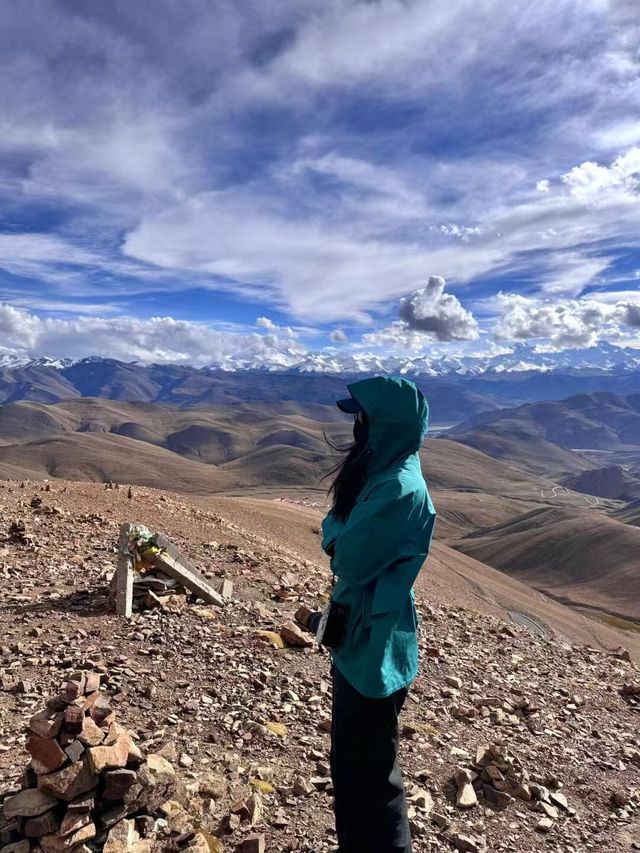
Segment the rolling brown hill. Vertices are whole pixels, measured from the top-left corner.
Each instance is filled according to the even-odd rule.
[[[634,526],[640,527],[640,498],[630,502],[611,513],[612,516],[618,520]]]
[[[620,465],[612,465],[583,472],[582,474],[570,476],[562,480],[562,484],[575,491],[606,498],[624,501],[630,501],[640,497],[640,478],[635,477]]]
[[[578,451],[637,451],[640,447],[640,394],[621,396],[604,392],[577,395],[561,401],[547,401],[528,404],[514,408],[474,415],[450,430],[451,437],[477,448],[499,459],[507,458],[533,471],[544,472],[557,477],[563,472],[567,474],[578,474],[594,465]]]
[[[439,438],[427,439],[421,452],[421,457],[425,474],[430,484],[437,488],[488,493],[536,499],[546,490],[550,491],[555,481],[544,475],[531,473],[512,459],[497,459],[479,449],[445,437]],[[584,500],[578,497],[577,501],[579,505],[584,505]]]
[[[145,403],[125,403],[87,397],[52,405],[23,402],[0,407],[0,463],[12,477],[18,469],[28,476],[137,483],[200,493],[293,486],[324,490],[322,479],[338,458],[325,441],[325,433],[335,444],[350,440],[350,422],[330,407],[301,408],[298,404],[248,404],[189,409]],[[532,475],[512,464],[494,459],[475,449],[446,438],[427,439],[421,454],[425,475],[432,488],[475,495],[473,515],[495,524],[528,508],[517,501],[565,503],[580,506],[590,502],[579,494],[561,488],[550,478]]]
[[[436,502],[438,515],[436,537],[445,541],[457,539],[473,531],[500,524],[531,510],[539,508],[540,503],[533,500],[478,492],[463,492],[452,489],[433,489],[433,495]]]
[[[6,466],[11,470],[21,470],[21,478],[84,480],[103,483],[110,482],[140,484],[164,489],[173,481],[176,490],[207,492],[224,490],[227,481],[217,467],[190,461],[157,446],[116,435],[70,433],[63,436],[35,442],[0,447],[0,471]]]
[[[627,619],[640,621],[640,574],[638,570],[638,556],[640,552],[640,529],[594,511],[571,508],[548,507],[537,509],[499,525],[472,533],[451,543],[459,550],[519,579],[531,586],[564,602],[581,607],[599,609]]]
[[[640,393],[623,396],[605,392],[581,394],[559,401],[546,401],[528,404],[513,409],[484,413],[472,417],[457,426],[453,432],[460,434],[476,427],[508,423],[520,426],[526,429],[535,428],[541,437],[562,447],[573,449],[632,450],[640,446]]]
[[[120,435],[162,447],[184,456],[215,464],[235,459],[260,446],[279,444],[316,450],[326,450],[323,429],[332,435],[346,430],[345,419],[332,407],[312,406],[308,409],[295,403],[273,404],[240,404],[183,410],[177,407],[150,403],[130,403],[94,398],[80,398],[51,405],[29,402],[22,402],[0,406],[0,444],[15,444],[74,433],[96,433]]]
[[[189,409],[151,404],[82,398],[48,406],[27,401],[0,408],[0,476],[9,479],[56,479],[122,483],[199,495],[217,494],[272,497],[294,495],[325,503],[328,480],[322,480],[337,460],[322,435],[326,430],[336,441],[349,439],[350,422],[325,406],[308,412],[295,403],[279,404],[246,404]],[[634,564],[622,532],[637,529],[615,521],[604,533],[612,554],[603,554],[599,576],[592,572],[583,576],[584,596],[577,599],[573,589],[582,571],[582,550],[589,547],[589,533],[601,525],[603,512],[615,504],[580,494],[543,475],[529,473],[509,461],[498,460],[460,442],[444,438],[427,439],[420,456],[439,513],[435,536],[499,569],[509,571],[514,560],[524,570],[518,577],[540,587],[539,560],[521,561],[522,540],[504,534],[511,526],[550,508],[557,512],[592,507],[576,517],[572,538],[565,543],[555,525],[547,525],[541,546],[561,547],[561,570],[552,564],[559,586],[553,594],[583,603],[593,594],[593,602],[613,612],[621,612],[615,595],[607,595],[607,585],[618,588],[622,573]],[[473,533],[482,538],[475,540],[468,538]]]
[[[544,439],[535,425],[528,425],[521,422],[506,419],[496,424],[475,428],[462,432],[457,428],[450,433],[451,439],[468,445],[498,460],[516,462],[522,468],[534,474],[542,474],[558,478],[570,473],[580,473],[593,467],[591,461],[578,453],[573,452]]]
[[[36,442],[0,447],[0,477],[12,479],[62,479],[122,483],[173,489],[187,493],[204,494],[251,489],[286,488],[290,486],[303,486],[309,489],[309,484],[318,484],[321,476],[327,471],[327,455],[306,450],[280,446],[260,449],[230,463],[218,465],[195,461],[149,443],[118,435],[72,433],[64,436]]]

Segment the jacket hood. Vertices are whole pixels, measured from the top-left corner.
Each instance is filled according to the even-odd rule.
[[[363,408],[368,420],[368,440],[373,454],[368,468],[369,474],[378,472],[390,466],[394,463],[418,451],[428,430],[429,407],[426,398],[413,382],[401,378],[380,376],[359,381],[348,385],[348,390]]]

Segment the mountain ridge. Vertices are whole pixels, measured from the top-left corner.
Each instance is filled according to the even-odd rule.
[[[318,351],[301,354],[298,349],[274,353],[271,357],[262,355],[253,359],[226,357],[198,369],[213,372],[264,372],[339,375],[343,374],[380,373],[414,376],[474,375],[543,372],[562,370],[631,371],[640,369],[640,348],[622,347],[603,341],[591,347],[562,350],[541,350],[537,346],[524,342],[517,342],[510,350],[485,354],[456,354],[404,356],[375,354],[367,352]],[[115,360],[110,358],[93,355],[76,359],[47,356],[36,358],[10,353],[0,354],[0,368],[48,367],[59,370],[65,370],[78,364],[87,364]],[[132,361],[131,365],[152,367],[165,366],[152,362]]]
[[[240,403],[293,401],[303,404],[334,405],[335,400],[346,395],[345,386],[374,373],[307,373],[292,371],[239,370],[234,372],[198,368],[181,365],[149,365],[92,357],[68,364],[30,363],[26,365],[0,368],[0,405],[27,400],[49,404],[78,397],[100,397],[113,400],[150,402],[187,408],[219,404],[234,405]],[[544,400],[557,400],[581,393],[591,393],[605,390],[622,395],[640,393],[640,368],[629,370],[571,370],[539,372],[500,373],[421,375],[412,377],[429,399],[432,423],[443,426],[459,423],[472,415]]]
[[[605,453],[615,462],[612,455],[628,455],[632,460],[640,455],[640,394],[620,395],[605,391],[572,396],[560,401],[541,401],[495,411],[475,414],[447,431],[451,438],[476,448],[498,459],[507,458],[518,460],[532,471],[545,471],[557,477],[582,474],[585,470],[601,466],[602,462],[594,464],[592,456]]]

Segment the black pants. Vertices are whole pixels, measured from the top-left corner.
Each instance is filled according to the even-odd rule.
[[[331,764],[335,800],[334,804],[339,853],[411,853],[412,849],[404,786],[397,758],[399,739],[398,718],[409,690],[404,689],[385,699],[369,699],[357,692],[334,666],[333,671],[333,698]]]

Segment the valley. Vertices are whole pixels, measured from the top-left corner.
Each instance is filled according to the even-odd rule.
[[[593,615],[640,624],[640,590],[635,555],[640,552],[640,520],[637,509],[638,485],[636,458],[640,398],[599,393],[485,412],[445,430],[435,428],[421,450],[423,470],[438,509],[437,548],[448,546],[449,565],[457,551],[554,599]],[[52,403],[25,400],[0,406],[0,477],[9,480],[85,481],[161,489],[193,495],[264,499],[282,507],[282,499],[326,509],[329,474],[340,455],[329,445],[344,446],[350,439],[350,422],[331,405],[318,402],[323,383],[307,391],[308,400],[266,400],[187,406],[83,396]],[[602,466],[603,453],[593,453],[594,444],[605,445],[607,464],[610,454],[624,454],[624,463]],[[514,611],[536,620],[531,610]]]

